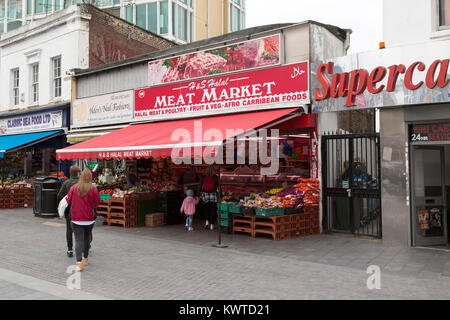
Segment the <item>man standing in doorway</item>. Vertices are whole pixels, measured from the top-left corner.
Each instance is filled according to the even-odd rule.
[[[57,195],[58,203],[67,195],[72,186],[78,183],[80,175],[81,175],[81,171],[79,167],[74,165],[70,167],[70,179],[64,182]],[[66,227],[66,235],[67,245],[68,249],[67,254],[68,257],[73,257],[73,231],[71,225],[71,209],[70,205],[65,209]]]

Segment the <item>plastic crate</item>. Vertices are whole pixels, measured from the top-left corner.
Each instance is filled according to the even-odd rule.
[[[301,208],[297,209],[293,208],[285,208],[285,214],[289,215],[292,214],[298,214],[303,213],[303,209]]]
[[[242,214],[248,216],[255,215],[255,208],[253,207],[249,207],[243,206],[241,207],[242,213]]]
[[[285,208],[283,207],[281,208],[256,208],[255,211],[256,215],[263,216],[280,216],[284,215]]]
[[[242,206],[238,204],[229,204],[228,208],[228,212],[229,212],[236,215],[242,215]]]

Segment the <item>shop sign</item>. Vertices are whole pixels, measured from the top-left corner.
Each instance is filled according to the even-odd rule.
[[[436,141],[450,141],[450,123],[443,124],[430,124],[410,125],[410,142],[419,142],[423,141],[427,142]]]
[[[0,135],[14,134],[21,133],[25,133],[49,129],[61,128],[63,124],[63,111],[59,109],[59,111],[40,113],[25,115],[9,118],[4,119],[0,119]]]
[[[413,83],[413,75],[415,71],[422,72],[426,72],[425,83],[427,88],[432,89],[437,86],[443,89],[448,83],[447,74],[450,59],[438,60],[432,62],[428,69],[423,62],[419,61],[413,62],[407,69],[404,64],[392,65],[387,68],[379,65],[370,72],[363,68],[347,72],[333,74],[334,70],[334,62],[320,65],[317,71],[317,76],[322,89],[316,88],[314,92],[314,99],[318,101],[330,98],[342,97],[346,97],[345,107],[356,106],[355,100],[357,95],[363,94],[366,90],[372,94],[377,94],[385,89],[389,92],[394,92],[399,75],[404,73],[404,78],[403,85],[410,90],[415,90],[424,85],[424,81]],[[387,84],[378,84],[385,78],[387,78]],[[331,76],[331,82],[327,77]]]
[[[293,64],[223,76],[217,76],[209,78],[135,90],[135,120],[148,119],[158,119],[181,118],[247,111],[301,106],[309,103],[308,61]]]
[[[151,86],[160,84],[186,80],[218,74],[252,69],[277,65],[280,63],[280,34],[248,41],[240,43],[171,58],[148,62],[148,85]]]
[[[313,95],[313,112],[321,112],[371,108],[392,107],[416,104],[446,103],[450,101],[449,78],[450,80],[448,52],[450,52],[450,41],[435,41],[422,45],[413,45],[343,56],[316,63],[311,66],[312,73],[311,84]]]
[[[72,105],[72,127],[82,127],[115,123],[128,122],[132,121],[133,117],[133,90],[122,92],[75,100]]]

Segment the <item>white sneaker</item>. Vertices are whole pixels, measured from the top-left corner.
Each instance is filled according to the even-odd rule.
[[[188,231],[193,231],[193,229],[194,228],[190,227],[189,226]]]
[[[210,230],[214,230],[214,225],[212,223],[210,226]]]

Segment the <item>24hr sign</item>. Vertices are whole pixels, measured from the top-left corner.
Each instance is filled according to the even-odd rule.
[[[450,123],[443,124],[434,124],[412,125],[410,127],[410,142],[417,142],[424,141],[428,142],[435,141],[450,141]]]
[[[247,72],[238,73],[224,76],[210,77],[193,81],[179,82],[175,84],[158,86],[135,90],[135,120],[152,119],[184,118],[217,114],[299,106],[309,103],[308,62],[302,62],[293,64]]]

